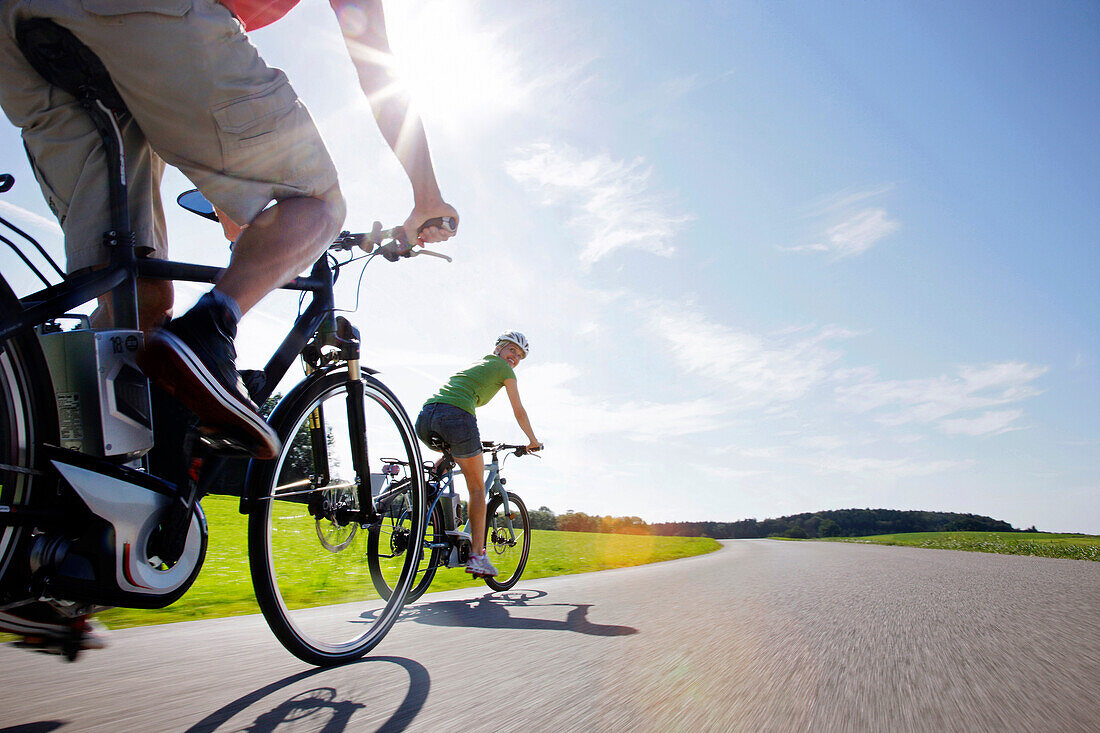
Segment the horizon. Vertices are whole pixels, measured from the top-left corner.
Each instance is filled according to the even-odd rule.
[[[555,512],[550,508],[551,513],[558,517],[570,514],[584,514],[591,517],[619,519],[626,518],[638,518],[647,526],[666,524],[737,524],[743,522],[754,522],[761,523],[805,515],[813,516],[825,514],[829,512],[860,511],[887,511],[903,513],[918,513],[951,514],[962,516],[971,516],[1003,522],[1010,525],[1013,531],[1028,532],[1035,523],[1024,529],[996,517],[969,512],[943,512],[920,509],[901,509],[881,507],[843,507],[845,508],[797,512],[790,514],[762,518],[748,517],[738,519],[698,520],[667,520],[656,522],[651,522],[635,515],[590,515],[585,512],[579,512],[569,509],[562,513]],[[1044,530],[1036,528],[1035,532],[1054,534],[1082,534],[1086,536],[1095,536],[1085,533],[1063,532],[1056,530]],[[529,511],[534,511],[528,506]]]
[[[547,447],[542,460],[509,463],[516,490],[530,506],[568,506],[590,515],[646,517],[647,523],[781,516],[862,506],[975,514],[1052,531],[1100,534],[1100,299],[1095,294],[1100,275],[1100,151],[1094,129],[1100,114],[1100,4],[979,3],[932,9],[895,2],[845,7],[826,2],[552,3],[530,7],[501,2],[418,0],[386,6],[392,45],[424,120],[441,189],[462,217],[457,237],[436,249],[455,258],[452,264],[431,258],[369,264],[353,320],[363,333],[365,357],[411,413],[452,374],[489,352],[498,333],[519,329],[531,339],[532,353],[517,369],[520,391],[536,433]],[[250,35],[269,64],[284,69],[322,131],[339,169],[352,232],[403,222],[412,203],[408,182],[375,127],[327,3],[301,3],[282,21]],[[0,128],[0,159],[18,183],[0,198],[0,213],[28,230],[62,263],[60,236],[26,162],[17,130]],[[183,212],[171,201],[191,184],[170,168],[162,185],[173,259],[225,265],[229,250],[216,225]],[[254,369],[276,348],[268,334],[296,311],[296,296],[279,292],[245,316],[238,340],[239,366]],[[483,438],[513,442],[523,438],[500,394],[477,414]],[[337,287],[337,305],[352,307],[359,272],[349,270]],[[185,311],[201,290],[180,285],[176,313]],[[20,272],[13,256],[0,254],[6,276]]]

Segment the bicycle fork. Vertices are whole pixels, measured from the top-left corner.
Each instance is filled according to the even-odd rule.
[[[352,448],[352,461],[355,472],[360,510],[359,524],[373,524],[379,519],[370,486],[369,454],[366,432],[364,385],[361,380],[360,365],[358,357],[357,342],[355,358],[348,361],[348,370],[349,378],[347,396],[348,423]]]

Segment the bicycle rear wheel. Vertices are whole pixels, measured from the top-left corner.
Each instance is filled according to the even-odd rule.
[[[0,506],[27,506],[36,494],[47,495],[42,489],[47,476],[37,473],[39,454],[44,443],[58,444],[58,426],[51,381],[43,353],[33,333],[21,333],[0,342]],[[8,573],[17,565],[12,561],[29,529],[22,527],[0,525],[0,606],[16,598],[10,595],[15,587],[24,588],[25,584],[16,582]],[[18,308],[17,299],[0,279],[0,323]]]
[[[378,644],[396,620],[412,584],[424,529],[424,481],[417,441],[411,423],[397,399],[377,379],[363,378],[364,398],[361,407],[349,395],[348,371],[340,369],[307,380],[293,390],[275,409],[271,421],[283,444],[276,460],[253,463],[250,472],[249,558],[257,600],[271,629],[289,651],[307,663],[326,666],[357,659]],[[381,457],[393,458],[408,463],[412,475],[406,495],[410,510],[409,543],[418,551],[406,553],[395,572],[393,590],[387,598],[375,591],[368,564],[367,532],[352,530],[359,507],[348,417],[349,408],[364,410],[370,463],[372,484],[381,484]]]
[[[384,598],[389,598],[397,584],[408,550],[408,544],[411,533],[411,515],[405,510],[390,516],[385,516],[380,524],[369,528],[368,547],[368,558],[372,580],[378,593]],[[405,603],[412,603],[421,597],[432,583],[446,551],[443,518],[441,509],[437,504],[432,511],[425,530],[422,554],[416,570],[416,579],[406,598]],[[398,499],[394,504],[402,505],[402,500]]]
[[[518,582],[525,568],[530,548],[530,525],[528,511],[522,499],[515,494],[509,493],[508,498],[510,514],[505,514],[502,496],[495,496],[489,503],[487,508],[486,539],[485,545],[488,558],[500,573],[495,578],[485,578],[486,584],[496,591],[508,590]],[[511,522],[511,531],[509,527],[509,518]]]

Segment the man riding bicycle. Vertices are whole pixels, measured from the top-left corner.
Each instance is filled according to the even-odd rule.
[[[109,227],[105,159],[98,132],[75,98],[43,80],[23,56],[15,40],[19,22],[44,17],[69,30],[101,59],[131,114],[121,118],[132,227],[140,256],[166,258],[166,236],[159,186],[165,162],[180,169],[227,218],[244,225],[222,278],[189,312],[169,322],[174,297],[170,281],[141,280],[138,284],[140,327],[149,334],[139,362],[147,376],[194,411],[204,429],[226,436],[257,458],[272,458],[279,448],[277,438],[248,397],[236,371],[234,341],[239,318],[267,294],[315,262],[341,228],[346,210],[335,168],[312,119],[281,71],[267,66],[244,32],[280,19],[298,0],[243,0],[0,0],[0,105],[13,124],[20,128],[30,162],[49,206],[64,229],[68,273],[104,266],[109,256],[102,235]],[[433,217],[458,219],[456,211],[441,198],[423,128],[404,95],[394,92],[391,57],[381,0],[330,0],[378,126],[409,177],[415,203],[404,227],[412,234]],[[44,603],[0,615],[0,626],[44,643],[87,624],[85,618],[67,619]],[[110,296],[101,298],[92,320],[96,328],[113,325]],[[419,232],[420,242],[438,242],[452,237],[453,229],[433,226]],[[98,646],[93,636],[86,635],[87,647]]]

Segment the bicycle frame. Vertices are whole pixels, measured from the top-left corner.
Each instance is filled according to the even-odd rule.
[[[509,504],[509,495],[500,474],[501,462],[496,451],[492,451],[492,461],[486,466],[485,493],[486,507],[494,496],[499,495],[502,499],[503,507],[507,521],[507,527],[509,534],[509,540],[515,540],[515,533],[511,518],[511,508]],[[440,501],[442,494],[447,490],[454,490],[455,471],[453,468],[437,481],[438,489],[427,510],[427,517],[431,515]],[[443,511],[445,537],[450,536],[446,534],[457,529],[470,537],[471,518],[467,515],[467,522],[460,528],[455,526],[453,517],[447,516],[449,512]],[[443,549],[453,544],[448,540],[443,542],[425,543],[426,549]]]
[[[215,284],[223,272],[223,268],[165,260],[129,259],[121,250],[132,249],[132,244],[120,244],[112,253],[110,264],[105,268],[79,274],[19,299],[19,307],[11,309],[0,327],[0,339],[64,315],[71,309],[113,291],[133,278],[142,278]],[[326,252],[314,265],[309,276],[295,278],[281,288],[310,294],[311,298],[263,369],[266,384],[252,396],[258,404],[263,404],[315,334],[322,330],[335,332],[333,272]],[[348,362],[352,384],[349,396],[349,421],[355,434],[365,439],[353,453],[353,464],[359,476],[369,477],[369,460],[362,409],[350,409],[355,398],[362,402],[363,394],[354,394],[360,371],[358,342],[356,337],[350,352],[342,356]],[[360,506],[364,508],[366,521],[375,521],[376,516],[368,482],[364,477],[359,486]],[[247,513],[249,501],[254,500],[247,493],[242,498],[242,512]]]
[[[136,259],[128,265],[124,258],[112,258],[112,262],[105,268],[72,276],[65,281],[20,298],[21,311],[10,315],[0,327],[0,341],[20,331],[64,315],[72,309],[106,294],[131,278],[141,278],[214,284],[221,277],[224,268],[164,260]],[[310,276],[295,278],[281,288],[312,293],[312,300],[295,321],[289,333],[264,368],[267,382],[255,401],[262,403],[270,396],[275,386],[327,316],[333,318],[332,270],[324,256],[313,266]],[[118,328],[137,328],[135,324],[118,324]]]

